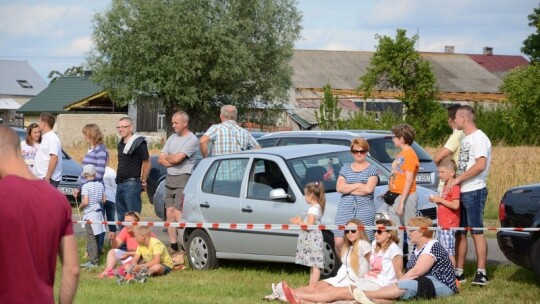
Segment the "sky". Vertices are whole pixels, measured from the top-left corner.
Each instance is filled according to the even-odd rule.
[[[415,34],[419,34],[418,51],[443,52],[446,45],[454,45],[456,53],[481,54],[486,46],[492,47],[494,54],[505,55],[522,55],[520,49],[525,38],[536,31],[529,26],[527,17],[540,4],[536,0],[454,0],[450,1],[434,0],[298,0],[298,8],[303,15],[301,39],[294,44],[297,49],[374,51],[377,43],[376,34],[394,37],[398,28],[406,29],[409,37]],[[23,0],[0,0],[0,60],[23,60],[29,63],[47,83],[51,80],[46,77],[50,71],[56,70],[63,73],[67,68],[83,64],[87,55],[92,46],[92,22],[94,15],[109,8],[111,0],[43,0],[39,1]]]

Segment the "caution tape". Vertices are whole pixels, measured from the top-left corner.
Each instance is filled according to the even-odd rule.
[[[220,229],[264,230],[345,230],[347,225],[307,225],[285,224],[264,224],[242,223],[200,223],[156,222],[141,221],[139,222],[103,221],[96,222],[88,220],[84,221],[73,221],[73,224],[101,224],[108,225],[131,226],[167,227],[182,228],[195,228]],[[358,226],[357,229],[374,231],[377,230],[400,230],[404,231],[409,230],[420,230],[424,231],[428,230],[437,231],[441,230],[462,231],[482,230],[483,231],[509,231],[532,232],[539,232],[540,228],[504,227],[423,227],[401,226]]]

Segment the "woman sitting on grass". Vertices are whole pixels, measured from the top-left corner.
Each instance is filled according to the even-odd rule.
[[[118,235],[113,232],[109,232],[108,235],[112,249],[108,252],[106,260],[106,269],[98,276],[101,278],[111,278],[115,276],[113,270],[116,265],[120,263],[123,265],[128,264],[132,259],[138,246],[133,229],[135,226],[124,226]],[[140,222],[140,215],[136,212],[126,212],[124,219],[125,222]],[[127,251],[120,249],[119,248],[126,243]],[[150,234],[155,237],[154,233]]]
[[[410,255],[407,265],[407,272],[394,284],[375,291],[363,291],[358,288],[353,291],[354,299],[360,303],[364,304],[381,303],[392,303],[393,300],[405,300],[418,297],[430,299],[432,298],[450,296],[457,292],[456,277],[448,253],[444,248],[437,240],[433,238],[433,231],[429,230],[409,230],[408,234],[411,241],[414,244],[413,251]],[[409,220],[408,225],[412,227],[416,227],[427,228],[432,226],[432,222],[429,218],[421,217],[416,217]]]
[[[347,287],[355,282],[365,274],[369,268],[369,259],[371,248],[366,234],[364,230],[359,228],[364,226],[360,220],[356,219],[352,219],[347,222],[345,230],[345,241],[343,245],[341,259],[343,263],[339,269],[336,276],[325,280],[319,281],[317,283],[295,289],[294,291],[298,298],[310,297],[310,295],[322,293],[328,290],[334,290],[334,287]],[[273,294],[265,297],[267,300],[278,299],[285,300],[285,295],[283,289],[283,282],[276,285],[272,284]]]

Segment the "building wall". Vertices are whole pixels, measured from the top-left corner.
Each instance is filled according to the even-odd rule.
[[[110,136],[117,136],[116,127],[119,119],[126,116],[125,114],[60,114],[56,116],[57,120],[54,129],[58,135],[64,147],[70,146],[82,142],[84,139],[82,135],[82,129],[86,124],[93,123],[97,124],[99,126],[105,137]]]

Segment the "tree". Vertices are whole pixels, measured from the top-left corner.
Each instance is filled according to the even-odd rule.
[[[538,62],[540,59],[540,6],[537,8],[535,8],[533,13],[527,16],[529,21],[528,25],[536,29],[536,32],[530,35],[524,40],[523,45],[521,49],[521,52],[529,56],[531,62]]]
[[[540,62],[517,68],[507,74],[501,87],[501,92],[508,94],[508,102],[511,106],[511,110],[507,112],[510,126],[513,130],[515,135],[519,134],[528,137],[524,139],[525,143],[532,144],[539,144],[538,131],[540,128]]]
[[[334,130],[339,129],[340,121],[341,109],[339,105],[339,96],[333,96],[331,86],[328,84],[323,87],[324,93],[324,100],[320,103],[319,112],[315,111],[315,116],[318,122],[319,128],[323,130]]]
[[[52,79],[51,80],[49,84],[51,84],[55,81],[60,77],[71,76],[82,76],[84,75],[84,71],[83,66],[71,66],[73,67],[66,69],[67,70],[63,73],[58,72],[60,71],[55,70],[51,71],[48,75],[47,77]]]
[[[364,98],[370,98],[374,91],[381,91],[386,90],[398,92],[398,98],[403,104],[407,122],[413,126],[420,138],[427,136],[431,132],[441,132],[444,127],[445,112],[441,105],[436,101],[438,90],[435,77],[428,62],[415,50],[415,45],[418,38],[415,34],[411,39],[406,36],[406,30],[398,29],[395,38],[377,35],[375,37],[378,41],[378,45],[365,74],[360,77],[361,84],[357,89],[364,92]]]
[[[187,111],[191,117],[191,126],[203,128],[212,117],[216,122],[219,112],[218,107],[224,104],[235,104],[242,114],[248,107],[269,105],[274,102],[279,104],[287,99],[287,91],[291,85],[292,69],[289,64],[293,51],[294,42],[299,38],[301,15],[296,8],[294,0],[201,0],[197,1],[167,0],[113,0],[109,9],[95,16],[93,37],[95,48],[88,59],[93,72],[94,80],[109,90],[111,97],[116,103],[125,104],[133,101],[144,95],[155,97],[163,102],[167,119],[177,110]]]

